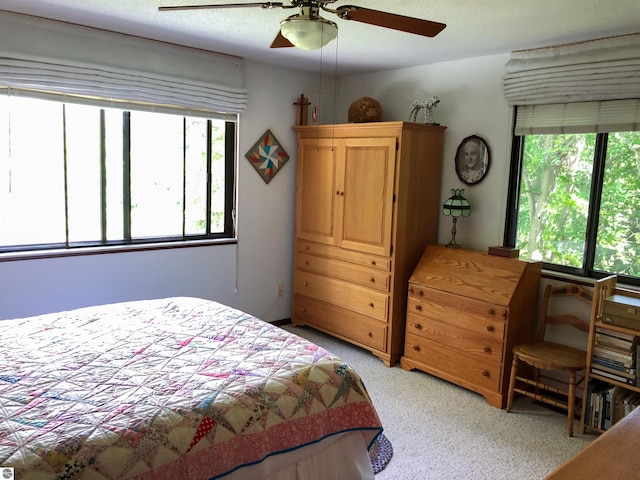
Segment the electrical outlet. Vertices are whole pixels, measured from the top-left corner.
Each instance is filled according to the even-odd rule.
[[[283,297],[284,295],[284,283],[280,283],[279,285],[278,283],[278,287],[277,291],[278,297]]]

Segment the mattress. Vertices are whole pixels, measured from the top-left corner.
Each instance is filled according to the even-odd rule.
[[[362,465],[363,454],[383,428],[360,376],[347,364],[321,347],[239,310],[204,299],[177,297],[99,306],[0,322],[0,466],[13,468],[17,479],[192,479],[241,478],[243,470],[264,468],[256,479],[292,468],[301,473],[304,458],[312,458],[339,442],[352,442],[354,452],[350,470],[363,473],[342,478],[371,478],[370,465]],[[314,478],[327,478],[316,463]]]

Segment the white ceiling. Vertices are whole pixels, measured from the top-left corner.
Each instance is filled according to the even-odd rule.
[[[363,73],[508,52],[514,50],[561,44],[623,34],[640,33],[640,0],[339,0],[329,8],[350,4],[444,23],[448,26],[434,39],[340,19],[324,11],[323,16],[338,23],[339,39],[322,50],[309,52],[293,48],[269,49],[270,44],[277,34],[280,20],[297,12],[293,9],[232,8],[226,9],[158,12],[158,6],[227,3],[239,3],[243,0],[0,0],[0,9],[75,23],[239,56],[272,64],[313,71],[324,62],[333,64],[338,74]]]

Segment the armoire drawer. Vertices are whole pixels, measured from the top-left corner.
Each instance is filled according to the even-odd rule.
[[[406,332],[417,336],[438,344],[447,346],[463,353],[476,356],[480,359],[490,360],[500,362],[502,358],[503,340],[495,335],[480,333],[471,330],[467,330],[463,325],[458,325],[455,321],[446,323],[423,316],[408,312],[407,317]]]
[[[469,306],[475,301],[460,297],[450,304],[443,304],[435,302],[431,303],[421,300],[410,294],[408,299],[407,314],[418,315],[422,320],[424,330],[429,324],[431,329],[436,330],[450,326],[459,329],[464,332],[468,332],[470,337],[496,343],[501,345],[504,338],[505,323],[502,317],[486,313],[489,309],[484,304],[484,308],[474,308]],[[415,333],[420,334],[421,328],[414,326]]]
[[[296,255],[296,268],[352,282],[384,292],[389,292],[390,288],[390,274],[386,272],[373,268],[369,268],[336,259],[300,253]]]
[[[391,269],[391,262],[390,258],[378,256],[366,253],[345,249],[339,247],[323,244],[298,240],[296,243],[296,251],[300,253],[304,253],[324,256],[340,260],[344,260],[352,263],[389,272]]]
[[[324,331],[381,351],[386,351],[387,331],[387,324],[360,315],[355,312],[299,295],[294,296],[294,323],[307,324]]]
[[[347,282],[303,271],[297,269],[295,277],[295,292],[310,297],[345,308],[381,321],[387,322],[388,312],[389,295],[385,294]]]
[[[428,367],[427,371],[433,369],[437,375],[450,380],[455,378],[460,379],[472,385],[493,390],[499,392],[501,379],[501,362],[489,359],[483,359],[475,355],[464,353],[460,351],[428,340],[412,333],[407,333],[405,341],[405,348],[404,357],[421,362]]]

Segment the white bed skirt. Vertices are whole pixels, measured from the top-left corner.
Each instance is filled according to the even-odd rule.
[[[355,431],[329,437],[319,442],[293,451],[270,457],[258,464],[245,467],[224,476],[222,480],[254,480],[258,479],[267,480],[374,480],[374,475],[367,448],[365,439],[360,431]]]

